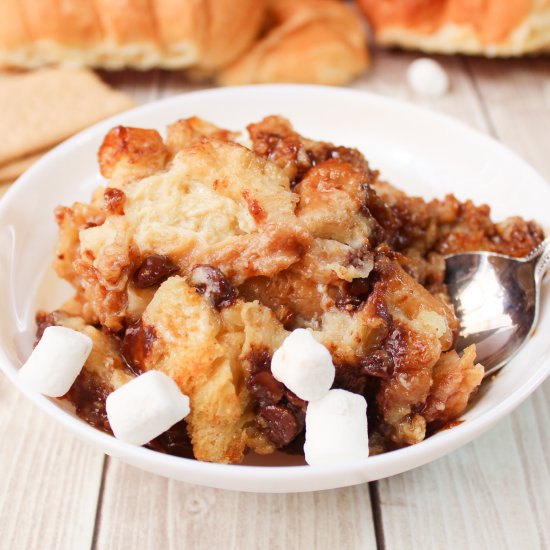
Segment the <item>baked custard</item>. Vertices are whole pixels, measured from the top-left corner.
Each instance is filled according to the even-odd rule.
[[[380,453],[416,443],[459,418],[482,381],[483,367],[475,362],[474,346],[459,355],[454,348],[458,324],[444,284],[444,254],[472,250],[488,250],[519,257],[527,254],[544,239],[540,226],[517,217],[493,224],[488,206],[458,201],[452,194],[429,202],[405,194],[384,181],[358,150],[304,138],[283,117],[271,116],[248,126],[248,139],[195,117],[168,126],[164,141],[158,131],[118,126],[108,133],[99,151],[99,166],[106,185],[95,191],[90,202],[58,207],[54,213],[59,227],[55,271],[75,288],[74,297],[54,312],[37,312],[38,339],[47,327],[57,325],[84,333],[94,345],[78,377],[63,398],[73,404],[77,414],[93,426],[111,433],[105,402],[108,395],[141,374],[155,369],[169,376],[190,400],[189,416],[146,445],[155,450],[211,462],[240,463],[246,453],[303,452],[305,420],[308,402],[288,389],[271,371],[272,356],[298,328],[329,351],[335,370],[331,387],[362,395],[367,403],[369,453]]]

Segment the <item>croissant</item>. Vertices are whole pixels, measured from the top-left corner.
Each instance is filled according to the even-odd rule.
[[[550,51],[550,0],[357,0],[359,5],[367,16],[374,30],[376,39],[379,43],[432,52],[478,54],[489,56],[516,56],[531,52]]]
[[[314,82],[322,84],[335,85],[346,83],[365,69],[369,61],[364,30],[358,18],[345,4],[332,0],[268,0],[265,35],[248,51],[221,72],[218,79],[221,84],[259,83],[272,82]]]
[[[171,69],[195,66],[207,71],[212,71],[229,63],[245,50],[255,38],[261,28],[265,11],[264,0],[10,0],[0,0],[0,67],[32,68],[50,64],[99,67],[111,69],[126,67],[141,69],[159,67]]]

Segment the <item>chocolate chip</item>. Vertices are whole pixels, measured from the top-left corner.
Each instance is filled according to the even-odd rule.
[[[36,334],[36,342],[37,344],[40,340],[46,328],[56,325],[54,313],[49,313],[42,311],[37,311],[35,318],[37,327]]]
[[[363,302],[367,299],[371,289],[371,284],[368,278],[357,278],[346,284],[336,299],[336,306],[340,309],[347,311],[353,311],[359,308]]]
[[[138,288],[147,288],[159,284],[172,275],[178,272],[178,268],[168,257],[161,255],[154,254],[146,257],[138,268],[134,273],[133,279],[134,285]]]
[[[258,413],[261,419],[261,425],[265,434],[278,447],[285,446],[293,440],[299,432],[299,427],[295,416],[291,410],[281,405],[267,405],[259,409]]]
[[[386,379],[390,378],[392,376],[394,367],[392,359],[386,351],[382,349],[378,349],[367,355],[362,361],[362,370],[370,376]]]
[[[247,389],[252,396],[262,404],[276,404],[282,399],[285,392],[285,388],[280,382],[275,379],[270,371],[264,370],[251,376],[247,382]]]
[[[358,363],[349,363],[347,364],[336,365],[335,377],[332,389],[343,389],[353,393],[362,394],[365,392],[368,382],[368,378],[362,368],[362,365]]]
[[[144,372],[145,362],[146,357],[150,352],[153,344],[157,339],[155,331],[153,326],[145,325],[141,320],[127,328],[121,346],[121,353],[127,364],[134,373],[139,375]]]
[[[270,371],[271,367],[271,359],[272,359],[270,350],[264,347],[252,346],[252,348],[245,358],[250,364],[250,370],[252,375],[262,371]]]
[[[78,416],[93,426],[108,433],[112,433],[108,419],[105,406],[106,398],[112,389],[106,386],[103,380],[97,375],[84,368],[77,378],[67,394],[68,399],[75,407],[75,411]]]
[[[370,283],[368,278],[357,278],[352,280],[349,284],[347,289],[349,294],[355,297],[359,297],[365,299],[370,291]]]
[[[237,297],[237,291],[229,282],[225,276],[219,269],[209,265],[195,265],[190,274],[189,279],[190,284],[196,288],[198,292],[205,295],[217,310],[231,306],[235,301]]]
[[[306,406],[307,406],[307,402],[304,400],[295,395],[294,393],[287,389],[285,393],[286,398],[288,402],[299,409],[305,410]]]

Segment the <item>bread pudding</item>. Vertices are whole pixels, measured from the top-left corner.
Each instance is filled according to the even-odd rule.
[[[271,357],[293,331],[304,328],[329,351],[336,370],[332,387],[359,394],[366,398],[371,455],[417,443],[460,417],[480,385],[484,372],[473,346],[458,354],[455,348],[458,323],[445,288],[445,254],[486,249],[516,257],[525,256],[544,239],[540,226],[517,217],[493,224],[488,206],[459,201],[452,195],[430,201],[408,196],[383,180],[358,150],[304,138],[281,116],[271,116],[248,126],[248,139],[195,117],[169,125],[164,140],[156,130],[121,127],[110,130],[99,151],[99,167],[106,184],[94,192],[90,202],[57,207],[55,215],[59,229],[55,265],[56,272],[74,287],[74,296],[54,312],[37,312],[38,339],[48,325],[64,326],[88,335],[94,348],[69,392],[64,396],[86,422],[110,434],[111,428],[105,406],[106,396],[141,374],[154,369],[171,377],[190,400],[190,415],[147,445],[154,450],[210,462],[240,463],[246,453],[303,452],[305,417],[308,404],[272,375]]]

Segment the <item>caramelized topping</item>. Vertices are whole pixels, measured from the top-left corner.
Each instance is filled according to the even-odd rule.
[[[117,215],[124,215],[124,204],[126,197],[125,193],[121,190],[116,188],[107,188],[104,193],[104,198],[105,208],[110,214]]]
[[[367,375],[379,378],[387,379],[391,377],[393,373],[393,362],[391,358],[384,349],[377,349],[366,356],[361,362],[363,370]]]

